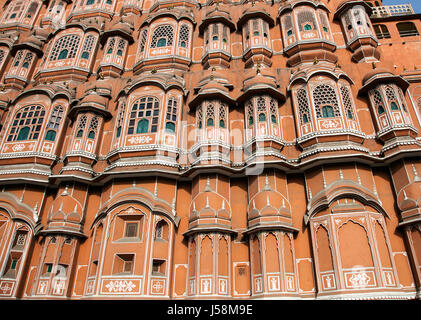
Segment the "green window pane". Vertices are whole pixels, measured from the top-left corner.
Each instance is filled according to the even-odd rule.
[[[30,129],[30,127],[24,127],[20,129],[17,139],[19,141],[27,140],[29,135]]]
[[[48,130],[45,137],[45,140],[51,141],[55,141],[56,136],[56,132],[53,130]]]
[[[327,118],[334,117],[334,114],[333,107],[329,106],[325,106],[323,107],[322,108],[322,116],[323,118]]]
[[[141,119],[138,123],[136,133],[147,133],[148,131],[149,125],[149,121],[146,119]]]

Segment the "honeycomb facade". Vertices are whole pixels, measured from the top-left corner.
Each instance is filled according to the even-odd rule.
[[[104,0],[4,0],[0,15],[0,299],[419,299],[421,290],[421,74],[420,39],[421,17],[409,7],[383,6],[381,1],[341,0],[204,1]]]

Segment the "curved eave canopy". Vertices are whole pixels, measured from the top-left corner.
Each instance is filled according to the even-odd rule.
[[[159,87],[165,91],[172,89],[170,88],[175,88],[181,91],[185,97],[189,93],[185,88],[184,84],[177,78],[170,78],[170,79],[162,77],[156,76],[143,76],[137,79],[129,84],[127,84],[117,95],[117,99],[121,95],[128,95],[134,90],[140,87],[150,85],[154,85]]]
[[[267,22],[268,22],[270,27],[273,27],[275,23],[274,19],[266,12],[262,10],[259,10],[257,6],[256,9],[251,10],[247,11],[247,10],[243,12],[242,16],[240,18],[237,23],[237,28],[239,31],[242,27],[242,25],[250,19],[255,18],[260,18]]]
[[[313,77],[317,75],[326,75],[330,77],[332,77],[337,80],[343,78],[350,82],[352,84],[354,84],[354,82],[345,72],[341,71],[334,71],[319,69],[315,69],[313,70],[308,72],[306,71],[300,72],[295,75],[293,75],[288,85],[288,86],[287,90],[290,91],[293,84],[302,81],[306,83]]]
[[[42,45],[41,43],[41,47],[31,42],[23,42],[13,45],[13,46],[11,50],[11,54],[14,55],[15,55],[18,50],[28,49],[29,50],[33,52],[39,57],[41,57],[43,54]]]
[[[319,8],[321,8],[327,11],[327,12],[331,12],[330,11],[324,4],[320,2],[316,3],[310,0],[300,0],[302,1],[297,1],[291,4],[286,5],[281,7],[278,12],[278,16],[280,16],[286,12],[292,11],[295,7],[300,6],[310,6],[316,9]]]
[[[357,0],[353,1],[346,1],[339,5],[334,15],[333,19],[335,20],[339,20],[344,11],[345,11],[350,8],[357,5],[360,5],[364,7],[366,11],[369,16],[371,15],[373,10],[372,9],[365,1],[360,0]]]
[[[192,26],[196,26],[197,23],[192,15],[189,15],[185,12],[177,12],[166,10],[159,12],[149,16],[140,26],[140,28],[145,27],[143,26],[149,25],[155,20],[159,18],[165,17],[169,17],[174,19],[177,21],[181,21],[179,20],[185,19],[189,21],[194,25]]]
[[[81,112],[88,112],[88,111],[96,113],[103,116],[106,119],[111,119],[112,117],[112,113],[105,108],[102,108],[98,106],[88,103],[86,103],[84,104],[77,105],[72,108],[71,109],[68,114],[68,117],[73,120],[75,119],[77,114]]]
[[[233,32],[237,29],[233,21],[222,15],[216,15],[214,16],[213,16],[205,18],[199,26],[199,34],[201,34],[202,35],[207,26],[212,23],[221,23],[229,27],[231,32]]]
[[[262,84],[254,84],[246,88],[243,93],[237,99],[237,103],[241,104],[249,98],[255,95],[262,94],[268,94],[276,98],[282,103],[286,101],[286,97],[284,94],[274,87],[264,83]]]
[[[239,233],[229,228],[216,226],[208,226],[202,225],[204,226],[200,226],[192,228],[183,233],[184,238],[194,234],[199,233],[224,233],[233,235],[237,235]]]
[[[405,92],[408,88],[410,84],[408,81],[399,76],[391,74],[379,74],[373,76],[366,81],[365,82],[362,88],[359,91],[357,95],[362,96],[366,95],[368,91],[380,84],[393,83],[397,85]]]
[[[119,36],[127,40],[131,45],[134,41],[134,39],[132,35],[133,34],[128,31],[120,28],[112,28],[114,29],[107,30],[101,33],[100,37],[100,41],[101,45],[104,45],[108,38],[114,36]]]
[[[383,208],[381,203],[377,196],[371,191],[357,184],[353,181],[339,180],[338,181],[324,189],[317,194],[309,201],[306,214],[304,216],[304,221],[306,225],[309,223],[310,218],[319,212],[329,207],[337,200],[348,197],[354,198],[363,204],[374,208],[377,212],[382,213],[385,217],[389,218],[388,214]]]
[[[235,99],[232,98],[228,93],[221,90],[215,88],[215,89],[208,90],[204,92],[200,92],[193,98],[189,104],[190,109],[193,109],[197,107],[201,102],[207,99],[212,99],[210,100],[218,99],[223,101],[230,105],[235,105],[236,103]]]
[[[35,87],[28,90],[26,90],[15,97],[10,103],[15,104],[18,100],[27,96],[35,94],[39,94],[39,93],[47,95],[50,99],[50,100],[54,100],[60,97],[64,97],[66,99],[70,102],[70,104],[74,103],[74,94],[68,90],[67,90],[63,88],[57,88],[54,86],[38,86],[40,87]]]

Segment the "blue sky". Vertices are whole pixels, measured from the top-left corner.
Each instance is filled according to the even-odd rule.
[[[386,5],[393,5],[402,4],[406,4],[410,3],[412,6],[416,14],[417,13],[421,13],[421,0],[383,0],[383,4]]]

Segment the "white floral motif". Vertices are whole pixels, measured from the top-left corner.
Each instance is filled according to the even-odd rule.
[[[153,139],[149,136],[135,136],[137,137],[133,137],[128,140],[131,144],[148,143]]]
[[[110,281],[106,286],[110,293],[111,292],[131,292],[136,286],[132,281],[122,280],[117,280],[115,281]]]
[[[23,144],[17,144],[12,147],[13,151],[22,151],[25,147],[25,145]]]
[[[323,121],[321,124],[323,127],[327,129],[328,128],[336,128],[338,126],[337,122],[330,120],[326,121]]]
[[[359,272],[361,273],[352,274],[352,275],[349,279],[350,282],[352,283],[353,287],[362,287],[367,286],[370,280],[370,277],[364,272]]]

